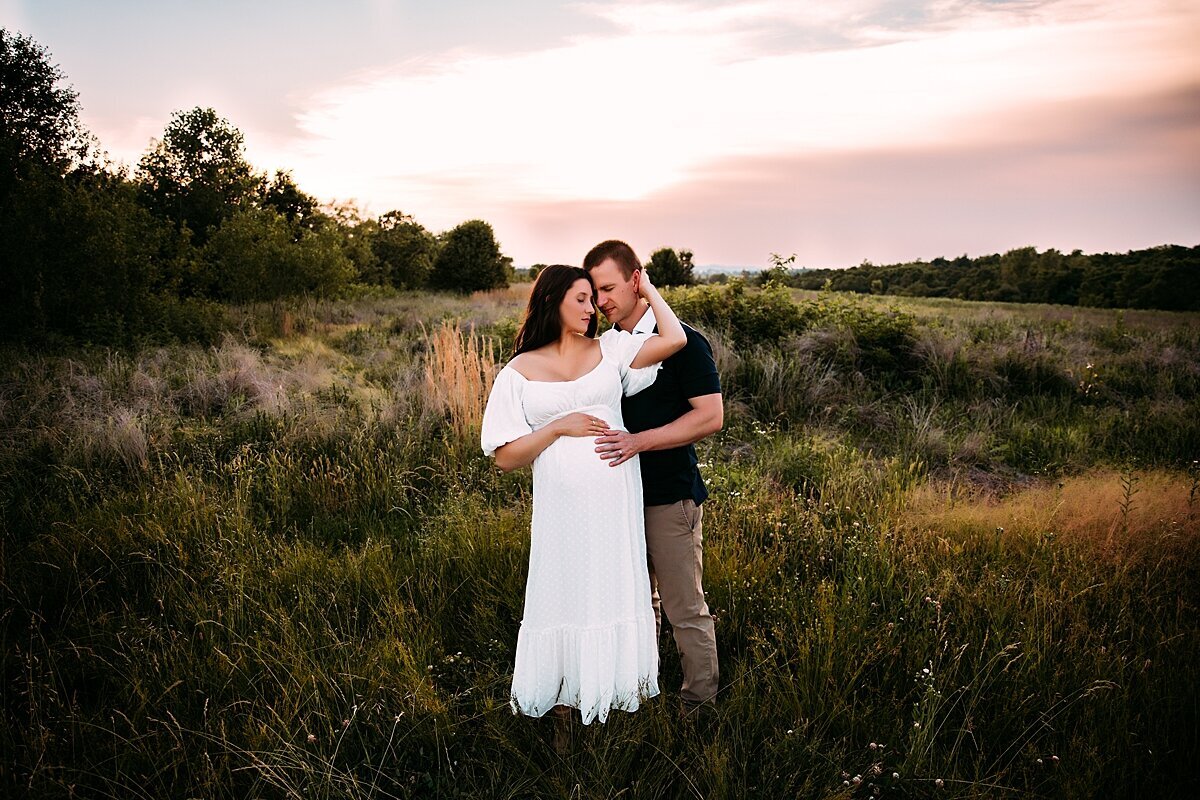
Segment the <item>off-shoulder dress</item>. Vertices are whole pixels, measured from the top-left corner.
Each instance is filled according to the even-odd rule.
[[[558,704],[579,708],[585,725],[595,719],[605,721],[610,709],[637,710],[641,700],[658,694],[658,658],[647,568],[640,464],[637,456],[614,468],[594,451],[594,437],[561,436],[534,459],[531,547],[523,617],[518,635],[511,699],[512,711],[539,717]],[[624,429],[620,400],[653,384],[659,365],[634,370],[630,365],[648,336],[612,329],[599,337],[602,359],[594,369],[574,381],[553,382],[529,380],[509,364],[498,373],[483,416],[481,443],[486,454],[563,416],[579,410],[604,419],[613,429]]]

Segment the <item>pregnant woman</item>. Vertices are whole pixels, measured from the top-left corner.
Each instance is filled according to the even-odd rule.
[[[539,717],[554,708],[560,715],[579,708],[583,723],[606,720],[610,708],[635,711],[641,700],[657,694],[658,655],[647,568],[640,468],[637,456],[613,468],[594,451],[594,437],[607,428],[622,429],[621,398],[652,385],[661,361],[683,347],[687,340],[681,324],[645,276],[637,289],[655,312],[660,334],[646,335],[610,330],[597,339],[595,288],[586,270],[557,264],[542,270],[535,281],[511,359],[497,375],[483,416],[481,446],[504,471],[533,465],[532,541],[523,618],[518,636],[511,699],[513,711]]]

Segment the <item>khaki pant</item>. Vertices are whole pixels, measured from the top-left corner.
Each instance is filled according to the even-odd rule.
[[[702,584],[702,508],[689,499],[670,504],[647,506],[645,510],[645,527],[652,599],[659,635],[663,612],[672,626],[681,661],[683,676],[681,699],[687,707],[714,699],[719,678],[714,621],[705,600]]]

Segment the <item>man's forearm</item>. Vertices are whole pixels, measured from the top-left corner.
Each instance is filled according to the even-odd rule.
[[[723,421],[721,413],[705,409],[694,408],[666,425],[636,433],[640,451],[666,450],[693,444],[719,430]]]

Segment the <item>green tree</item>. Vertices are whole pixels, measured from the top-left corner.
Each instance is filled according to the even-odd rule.
[[[1001,296],[996,299],[1030,302],[1034,299],[1036,285],[1038,281],[1038,255],[1035,247],[1024,247],[1011,250],[1001,256],[999,266],[1000,270]]]
[[[210,108],[198,108],[174,113],[161,139],[155,142],[139,163],[138,173],[151,209],[157,214],[191,230],[197,243],[202,245],[216,227],[260,193],[263,178],[256,174],[244,156],[244,137],[240,131]]]
[[[445,234],[430,276],[430,283],[434,288],[464,293],[508,286],[507,273],[511,259],[502,254],[490,224],[481,220],[470,220],[457,226]]]
[[[293,226],[311,229],[322,223],[325,218],[320,212],[317,200],[300,189],[289,171],[276,170],[272,179],[262,181],[259,187],[259,202],[262,206],[272,208],[284,216]]]
[[[203,252],[209,271],[209,293],[219,299],[240,302],[267,300],[304,293],[328,295],[345,288],[354,277],[355,271],[343,248],[341,239],[333,225],[310,231],[305,230],[297,242],[294,238],[294,229],[282,215],[270,208],[246,208],[236,212],[214,231]]]
[[[692,251],[684,251],[687,255],[686,263],[673,248],[661,248],[652,252],[646,265],[647,272],[656,285],[665,286],[691,285],[695,283],[691,266]]]
[[[43,166],[63,175],[86,152],[86,135],[79,118],[78,96],[74,89],[64,83],[65,76],[59,67],[51,62],[49,52],[29,37],[0,28],[0,158],[5,180],[14,176],[22,164]]]
[[[318,212],[326,226],[332,226],[338,231],[342,241],[343,249],[353,268],[355,281],[380,286],[389,282],[384,270],[373,250],[372,244],[379,227],[377,219],[371,218],[364,218],[362,212],[353,201],[332,203]]]
[[[77,93],[63,83],[66,78],[45,49],[29,38],[0,27],[0,334],[10,339],[44,327],[45,317],[41,304],[45,294],[44,261],[53,253],[50,243],[53,237],[46,212],[65,201],[65,187],[61,178],[69,166],[73,140],[79,127]]]
[[[58,333],[106,343],[124,343],[131,337],[155,332],[163,326],[162,301],[170,286],[176,262],[169,257],[174,237],[135,202],[134,193],[122,175],[110,173],[87,159],[88,141],[80,121],[77,95],[45,49],[29,38],[0,28],[0,338],[39,339]]]
[[[372,250],[379,262],[381,274],[388,283],[403,289],[421,288],[428,283],[438,252],[437,242],[434,236],[410,216],[394,210],[380,216],[378,226],[371,241]]]

